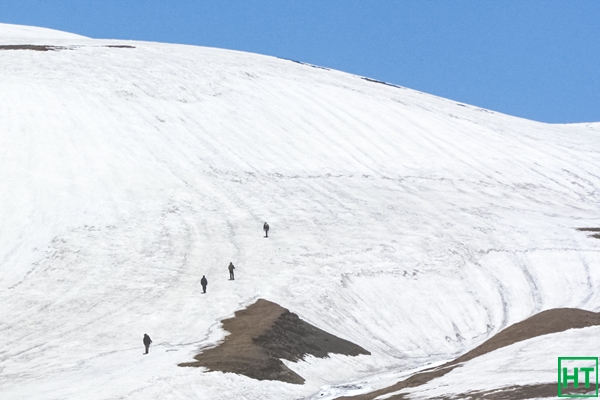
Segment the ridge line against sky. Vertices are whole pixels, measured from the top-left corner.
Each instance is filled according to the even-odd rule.
[[[553,123],[600,122],[600,2],[592,0],[500,1],[407,1],[309,0],[284,2],[273,0],[233,1],[163,0],[104,0],[100,2],[82,2],[78,0],[22,0],[0,3],[0,23],[40,26],[92,37],[188,44],[245,51],[301,61],[393,83],[435,95],[524,118]]]

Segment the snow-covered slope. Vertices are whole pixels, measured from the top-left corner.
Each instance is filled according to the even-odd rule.
[[[600,311],[600,242],[574,228],[600,226],[600,124],[550,125],[524,120],[343,73],[270,57],[218,49],[154,43],[96,40],[51,34],[35,40],[12,39],[11,32],[28,32],[29,28],[0,25],[1,45],[34,43],[61,46],[49,51],[0,49],[0,305],[0,397],[17,399],[202,398],[298,398],[329,390],[329,386],[385,374],[398,374],[458,356],[508,325],[548,308],[568,306]],[[372,356],[317,358],[286,364],[308,381],[300,386],[176,366],[192,359],[199,347],[214,344],[224,336],[218,322],[259,298],[275,301],[317,327],[363,346]],[[142,334],[147,333],[155,340],[150,354],[143,357]],[[209,279],[209,292],[202,296],[199,283],[203,274]],[[228,281],[227,264],[236,264],[236,281]],[[261,237],[263,221],[271,225],[269,239]]]
[[[83,36],[65,32],[46,28],[9,24],[0,24],[0,43],[20,44],[23,43],[31,43],[31,41],[40,40],[44,41],[53,40],[59,40],[64,39],[69,40],[86,38]]]

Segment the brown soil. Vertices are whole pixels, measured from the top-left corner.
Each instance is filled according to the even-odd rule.
[[[285,366],[281,360],[298,361],[308,354],[318,357],[326,357],[328,353],[334,353],[348,355],[371,354],[359,346],[330,334],[303,321],[296,315],[274,303],[260,298],[256,303],[243,310],[237,311],[234,317],[222,321],[223,328],[230,333],[219,346],[205,350],[193,358],[198,361],[180,364],[183,367],[205,367],[210,370],[236,373],[260,380],[278,380],[289,383],[300,384],[305,383],[303,378]]]
[[[559,309],[553,309],[541,312],[525,320],[510,326],[497,334],[479,346],[453,361],[453,363],[458,363],[470,360],[479,356],[508,345],[535,337],[548,334],[565,331],[569,329],[577,329],[591,326],[600,325],[600,313],[596,313],[579,309],[569,308],[563,308]]]
[[[513,386],[482,391],[471,391],[466,393],[456,394],[449,396],[440,397],[439,400],[516,400],[525,400],[533,398],[557,398],[557,383],[547,383],[543,384],[518,386]],[[569,394],[596,394],[595,384],[587,390],[584,386],[577,389],[570,388]]]
[[[76,48],[74,47],[70,47],[47,45],[37,45],[26,44],[22,45],[0,45],[0,50],[21,50],[44,51],[53,51],[66,50]],[[127,45],[105,45],[100,47],[115,48],[135,48],[135,46]]]
[[[32,45],[29,44],[25,45],[0,45],[0,50],[22,50],[45,51],[51,51],[62,50],[66,48],[59,46],[41,45]]]
[[[600,228],[577,228],[578,231],[593,232],[600,232]],[[596,233],[588,236],[592,238],[600,239],[600,233]]]
[[[441,366],[425,370],[412,376],[389,387],[366,394],[349,397],[341,397],[340,399],[370,400],[378,396],[398,391],[405,388],[416,387],[424,384],[433,379],[443,376],[464,362],[503,347],[538,336],[591,326],[600,325],[600,314],[578,309],[568,308],[546,310],[525,320],[510,326],[497,334],[479,346],[456,359]],[[543,394],[548,389],[545,385],[522,386],[529,391],[536,387]],[[511,395],[507,397],[472,397],[477,398],[502,399],[520,399]],[[389,398],[391,400],[407,399],[406,395],[396,395]],[[539,396],[535,393],[531,393],[525,398],[536,397],[546,397],[545,394]],[[552,396],[556,396],[556,384],[553,384],[554,392]],[[487,392],[491,396],[494,391]],[[501,391],[509,388],[497,389]],[[461,399],[467,397],[456,397]]]

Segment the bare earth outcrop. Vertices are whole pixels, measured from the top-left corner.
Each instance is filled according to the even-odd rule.
[[[422,385],[451,371],[462,363],[498,349],[515,343],[539,336],[568,330],[600,325],[600,313],[570,308],[561,308],[544,311],[518,323],[514,324],[500,332],[479,346],[452,361],[435,368],[427,369],[389,387],[365,394],[351,397],[341,397],[340,399],[370,400],[382,395],[398,391],[405,388],[416,387]],[[523,399],[535,397],[539,398],[556,397],[557,383],[526,386],[515,386],[491,390],[484,392],[475,392],[445,397],[443,399],[492,399],[496,400],[505,399]],[[408,399],[407,395],[399,394],[388,398],[392,400]]]
[[[557,383],[544,383],[546,384],[524,385],[517,385],[481,391],[472,391],[465,393],[455,394],[437,398],[440,400],[525,400],[535,398],[556,398],[557,394]],[[595,386],[593,391],[582,386],[577,389],[570,389],[571,394],[589,395],[595,392]]]
[[[54,51],[66,49],[67,48],[63,46],[43,45],[39,45],[25,44],[23,45],[0,45],[0,50],[21,50],[44,51]]]
[[[589,235],[589,237],[600,239],[600,228],[577,228],[578,231],[591,232],[596,232],[594,233]]]
[[[68,46],[70,47],[51,45],[44,45],[22,44],[17,45],[0,45],[0,51],[7,50],[19,50],[42,51],[52,51],[69,50],[73,50],[79,46]],[[105,45],[98,47],[117,48],[135,48],[134,46],[128,45]]]
[[[303,321],[295,314],[270,301],[260,299],[247,308],[236,312],[234,317],[222,321],[224,329],[230,333],[219,346],[205,350],[193,358],[198,361],[180,364],[185,367],[205,367],[210,370],[236,373],[260,380],[277,380],[297,384],[305,383],[303,378],[285,366],[281,360],[297,361],[308,355],[324,358],[329,352],[353,356],[370,353],[359,346],[330,334]]]

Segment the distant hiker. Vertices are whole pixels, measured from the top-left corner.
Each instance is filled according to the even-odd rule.
[[[203,293],[206,293],[207,281],[206,277],[203,274],[203,276],[200,283],[201,283],[203,289]]]
[[[149,347],[152,342],[151,338],[146,334],[144,334],[143,341],[143,342],[145,346],[145,353],[143,354],[148,354],[149,348]]]
[[[265,237],[269,238],[268,237],[269,226],[267,222],[265,222],[263,226],[263,230],[265,231]]]
[[[234,270],[235,268],[231,261],[228,267],[229,272],[230,276],[230,280],[234,280]]]

